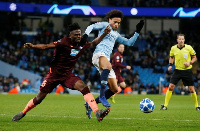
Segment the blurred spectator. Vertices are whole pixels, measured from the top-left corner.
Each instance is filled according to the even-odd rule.
[[[124,89],[124,94],[127,95],[131,95],[132,93],[132,91],[131,86],[130,88],[129,86]]]
[[[58,85],[56,89],[56,90],[55,94],[58,95],[59,94],[63,94],[64,92],[64,87],[62,85]]]
[[[27,89],[29,84],[29,81],[25,78],[21,83],[21,89]]]
[[[138,94],[141,94],[142,91],[146,91],[146,88],[142,82],[139,87]]]
[[[12,89],[8,91],[8,94],[16,94],[20,92],[20,88],[19,83],[15,83],[14,89],[13,87]]]

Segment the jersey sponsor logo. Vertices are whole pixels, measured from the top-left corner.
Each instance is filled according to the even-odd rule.
[[[116,59],[120,59],[119,55],[118,57],[117,55]]]
[[[80,51],[81,50],[75,49],[71,49],[71,51],[70,55],[72,56],[76,56]]]

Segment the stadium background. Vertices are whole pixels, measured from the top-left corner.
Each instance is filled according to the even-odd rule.
[[[49,43],[59,39],[66,34],[66,26],[77,21],[81,26],[82,34],[88,25],[103,20],[104,16],[66,15],[58,15],[41,13],[36,9],[33,13],[14,11],[1,11],[0,14],[1,21],[0,22],[0,93],[6,93],[15,87],[20,88],[20,93],[37,93],[43,78],[48,71],[49,65],[53,55],[53,49],[43,50],[24,49],[22,45],[26,42],[31,42],[35,44],[40,43]],[[163,89],[169,85],[169,79],[171,74],[166,72],[168,65],[169,51],[172,45],[176,44],[176,35],[183,32],[186,36],[186,43],[191,45],[196,51],[198,60],[194,65],[193,69],[196,89],[198,94],[200,93],[200,70],[199,63],[200,57],[199,38],[200,21],[199,17],[191,17],[187,18],[158,16],[160,17],[150,16],[125,16],[118,31],[124,36],[128,38],[135,32],[135,26],[141,18],[145,20],[145,25],[138,40],[133,47],[126,47],[124,54],[124,64],[133,66],[131,71],[123,70],[122,74],[128,87],[129,85],[132,89],[134,94],[162,94]],[[129,7],[185,7],[199,7],[200,3],[199,1],[191,0],[190,1],[184,0],[179,1],[165,0],[158,1],[146,0],[115,0],[111,1],[101,0],[68,0],[64,1],[60,0],[56,1],[44,0],[37,2],[30,0],[11,0],[3,2],[41,4],[75,5],[105,6],[108,7]],[[74,73],[80,76],[93,92],[97,92],[100,87],[99,82],[99,74],[95,67],[92,65],[91,60],[92,55],[95,45],[85,52],[76,65]],[[187,87],[184,87],[180,81],[174,92],[176,94],[189,94]],[[89,37],[90,42],[97,36],[97,32],[93,32]],[[113,54],[116,50],[116,46],[113,51]],[[70,93],[77,93],[69,90]]]

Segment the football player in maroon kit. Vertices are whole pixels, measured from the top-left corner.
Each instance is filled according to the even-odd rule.
[[[86,48],[89,48],[91,44],[98,44],[109,32],[110,34],[110,28],[108,27],[105,29],[103,34],[99,37],[94,40],[90,43],[86,42],[87,37],[86,39],[84,36],[82,40],[81,36],[81,32],[80,27],[77,23],[73,23],[75,24],[69,25],[69,35],[66,37],[64,37],[60,40],[53,42],[49,44],[38,44],[34,45],[31,43],[26,43],[24,44],[24,48],[28,48],[43,49],[55,48],[54,53],[54,58],[51,63],[49,71],[40,87],[40,90],[36,97],[30,100],[27,104],[23,111],[16,115],[12,118],[12,121],[18,121],[26,115],[26,113],[41,103],[48,93],[51,93],[54,88],[58,85],[60,84],[64,87],[66,87],[70,89],[74,89],[80,91],[83,95],[84,99],[89,105],[92,109],[92,110],[96,115],[98,121],[102,121],[105,116],[110,112],[110,108],[106,108],[105,110],[99,110],[95,100],[89,89],[86,84],[82,81],[80,77],[74,75],[72,72],[76,63],[78,59]]]
[[[114,96],[122,91],[122,88],[123,90],[126,86],[126,84],[123,79],[120,73],[121,73],[121,68],[125,68],[129,70],[131,69],[131,66],[127,65],[124,65],[122,64],[123,60],[123,56],[124,48],[125,48],[123,44],[119,44],[117,48],[117,52],[114,53],[112,61],[112,67],[114,71],[116,76],[117,81],[118,85],[119,83],[118,92],[116,93],[111,97],[110,98],[113,103],[115,103]]]

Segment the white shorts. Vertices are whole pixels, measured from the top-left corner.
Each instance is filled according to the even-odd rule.
[[[99,57],[104,56],[108,59],[109,62],[109,60],[106,56],[105,54],[100,52],[101,53],[97,53],[93,54],[92,61],[93,65],[96,67],[100,74],[101,74],[103,70],[99,68]],[[108,78],[116,78],[116,77],[115,73],[113,69],[111,69],[110,74],[109,72]]]

